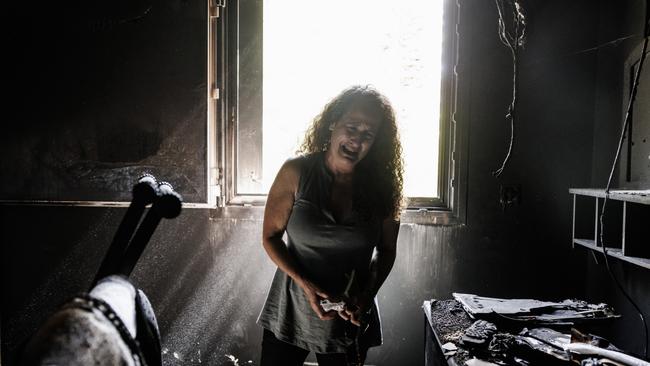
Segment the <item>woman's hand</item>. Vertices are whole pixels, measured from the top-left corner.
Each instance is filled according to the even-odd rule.
[[[302,288],[308,301],[309,301],[311,307],[321,320],[330,320],[336,318],[336,312],[332,310],[333,311],[324,311],[319,302],[324,299],[331,299],[332,297],[323,290],[320,287],[308,280],[303,280],[299,282],[300,287]]]
[[[375,297],[368,293],[364,292],[356,296],[349,299],[346,303],[344,310],[338,312],[339,316],[347,321],[348,320],[353,324],[360,327],[363,320],[363,316],[365,316],[372,305]]]
[[[345,320],[349,320],[355,325],[360,326],[364,319],[363,319],[374,300],[374,296],[377,292],[390,272],[394,263],[396,256],[396,247],[399,228],[399,221],[394,220],[392,217],[387,217],[382,224],[382,233],[380,242],[375,248],[370,266],[370,276],[368,281],[365,286],[360,288],[364,289],[360,294],[346,301],[346,309],[338,314]]]

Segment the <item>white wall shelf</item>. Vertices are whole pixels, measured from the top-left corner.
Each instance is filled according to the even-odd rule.
[[[600,242],[600,226],[599,217],[606,194],[604,189],[580,188],[570,188],[569,192],[573,198],[572,246],[578,245],[601,253],[605,253],[612,257],[650,270],[650,190],[611,190],[608,196],[603,233],[604,250]]]

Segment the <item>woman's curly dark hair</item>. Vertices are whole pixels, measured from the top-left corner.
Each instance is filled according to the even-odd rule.
[[[364,102],[364,106],[369,106],[372,111],[377,111],[380,119],[380,127],[376,134],[375,140],[366,157],[357,165],[355,175],[355,208],[362,213],[372,216],[377,215],[382,218],[390,217],[398,219],[402,205],[403,171],[402,149],[399,137],[394,110],[386,97],[370,86],[353,86],[344,90],[327,104],[319,115],[315,118],[307,131],[303,142],[298,152],[304,154],[309,154],[324,151],[324,147],[328,145],[331,136],[330,125],[338,122],[349,109],[358,102]]]

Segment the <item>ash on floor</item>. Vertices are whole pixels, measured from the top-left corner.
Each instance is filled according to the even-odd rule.
[[[463,331],[473,323],[473,321],[466,312],[458,301],[451,299],[449,300],[434,300],[431,304],[431,319],[437,333],[440,338],[441,343],[451,342],[458,343],[463,334]]]

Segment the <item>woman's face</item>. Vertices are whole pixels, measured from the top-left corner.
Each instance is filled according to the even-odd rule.
[[[330,143],[328,150],[336,161],[343,166],[353,167],[359,162],[366,157],[375,140],[380,124],[379,113],[372,113],[370,109],[359,106],[352,106],[340,119],[330,127],[331,132]]]

